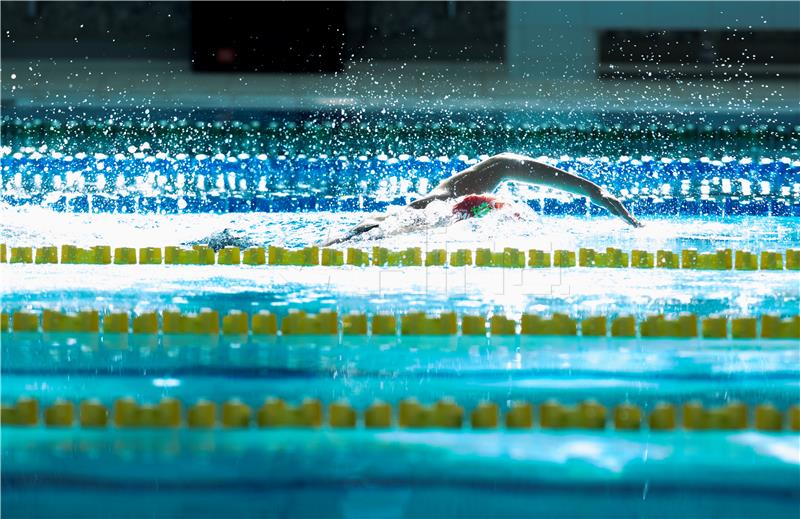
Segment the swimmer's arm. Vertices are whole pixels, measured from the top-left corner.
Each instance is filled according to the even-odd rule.
[[[640,227],[641,225],[627,210],[620,201],[593,182],[571,173],[524,156],[510,153],[503,153],[489,158],[448,179],[435,189],[447,189],[454,198],[468,194],[494,191],[502,183],[508,180],[546,186],[589,198],[592,203],[605,208],[613,214],[618,216],[631,225]]]
[[[377,227],[390,216],[385,214],[383,215],[377,215],[366,219],[351,229],[343,236],[328,240],[320,245],[324,247],[345,242],[356,236],[364,233]],[[440,186],[433,190],[430,194],[414,201],[406,206],[414,209],[423,209],[432,202],[436,200],[447,200],[454,197]]]
[[[363,221],[351,229],[343,236],[336,238],[330,239],[321,244],[320,246],[325,247],[345,242],[358,235],[366,232],[377,227],[386,219],[388,215],[376,215]]]
[[[439,186],[429,194],[410,203],[405,207],[416,209],[423,209],[433,202],[437,200],[445,201],[454,198],[454,195],[443,189]]]

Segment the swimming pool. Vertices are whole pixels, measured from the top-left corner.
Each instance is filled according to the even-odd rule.
[[[3,514],[9,517],[101,517],[114,516],[505,517],[565,515],[579,517],[796,517],[800,490],[800,343],[800,161],[797,126],[694,124],[592,120],[583,125],[527,121],[511,116],[447,120],[427,114],[400,119],[371,114],[352,119],[335,114],[274,115],[212,122],[178,116],[144,124],[134,116],[56,119],[4,118],[0,236],[2,263]],[[585,176],[615,192],[647,225],[634,230],[581,200],[519,186],[503,187],[503,196],[516,200],[520,218],[498,213],[448,225],[444,206],[408,213],[400,208],[416,195],[487,154],[509,150],[527,153]],[[328,251],[314,246],[377,211],[397,211],[397,221]],[[228,228],[227,247],[216,253],[201,244]]]

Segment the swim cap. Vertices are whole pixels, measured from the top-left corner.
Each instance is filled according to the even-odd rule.
[[[500,209],[506,204],[492,195],[482,195],[472,194],[464,197],[454,205],[452,213],[463,218],[476,217],[481,217],[489,213],[494,209]]]

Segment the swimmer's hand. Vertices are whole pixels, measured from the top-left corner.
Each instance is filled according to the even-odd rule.
[[[245,249],[256,244],[252,239],[234,232],[227,228],[219,232],[213,234],[205,239],[188,242],[181,244],[186,246],[203,245],[208,246],[216,252],[223,248],[231,246]]]
[[[336,238],[330,239],[322,243],[320,246],[325,247],[336,244],[342,243],[351,239],[356,236],[364,233],[378,227],[382,221],[386,219],[387,215],[379,215],[365,220],[351,229],[343,236]]]
[[[591,197],[592,202],[606,209],[611,213],[621,218],[631,225],[638,228],[644,225],[635,219],[619,200],[610,194],[603,190],[601,190],[596,196]]]

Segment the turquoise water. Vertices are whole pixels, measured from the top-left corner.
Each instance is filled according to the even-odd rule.
[[[592,433],[428,433],[236,432],[221,433],[201,432],[4,432],[5,510],[24,511],[24,516],[107,517],[110,509],[117,517],[168,516],[217,517],[519,517],[542,516],[597,517],[795,517],[797,509],[796,435],[767,435],[755,433],[659,434]],[[730,459],[748,460],[748,464],[731,464]],[[37,499],[43,492],[50,499]],[[55,475],[52,466],[62,466]]]
[[[665,250],[735,248],[756,252],[800,247],[797,129],[660,129],[667,144],[655,144],[642,129],[504,127],[476,130],[477,145],[452,128],[388,126],[361,142],[362,127],[266,125],[203,127],[164,124],[146,128],[84,124],[73,128],[6,121],[0,209],[0,242],[12,246],[75,245],[162,246],[202,242],[226,229],[243,245],[308,246],[340,234],[374,211],[394,211],[396,219],[352,242],[357,247],[576,249],[580,247]],[[431,430],[251,430],[57,429],[2,427],[3,517],[33,517],[797,517],[800,498],[800,439],[796,432],[724,431],[585,431]],[[309,396],[328,404],[345,398],[360,412],[377,398],[394,405],[407,396],[429,403],[451,396],[468,412],[484,399],[505,407],[514,400],[577,402],[593,398],[609,408],[630,401],[647,413],[661,400],[679,405],[693,399],[712,407],[740,400],[751,407],[770,401],[783,412],[800,396],[800,345],[796,340],[670,339],[567,337],[254,337],[163,336],[115,338],[95,334],[3,333],[1,397],[6,404],[23,395],[35,396],[43,407],[59,399],[98,398],[106,407],[125,395],[147,404],[169,395],[189,405],[203,397],[218,403],[236,397],[256,410],[268,395],[296,403]],[[725,271],[570,268],[529,269],[126,265],[0,265],[0,302],[4,311],[55,309],[137,312],[165,309],[271,311],[282,317],[291,310],[384,313],[455,311],[459,315],[567,313],[573,317],[694,313],[700,316],[796,315],[800,309],[800,279],[796,271]],[[453,169],[480,159],[480,153],[541,147],[547,136],[553,160],[601,181],[627,202],[646,225],[634,230],[577,200],[509,185],[500,194],[515,201],[519,218],[500,212],[472,221],[450,222],[446,205],[406,212],[400,206]],[[182,146],[180,136],[206,136],[203,146]],[[446,150],[430,146],[436,140],[453,145]]]
[[[172,307],[194,312],[203,307],[255,311],[263,309],[282,314],[291,309],[373,312],[419,310],[493,311],[513,314],[561,311],[574,316],[695,312],[702,315],[748,316],[769,312],[794,316],[800,303],[800,287],[795,273],[774,271],[719,271],[612,269],[542,269],[424,268],[290,267],[131,265],[100,268],[80,265],[17,265],[1,265],[5,273],[5,308],[32,308],[152,310]],[[680,250],[692,247],[703,253],[722,248],[752,250],[783,250],[800,244],[800,228],[793,217],[739,217],[645,218],[646,228],[632,229],[619,220],[606,217],[545,216],[532,214],[521,220],[496,213],[483,218],[417,231],[402,224],[378,229],[348,244],[368,250],[377,245],[397,249],[414,246],[449,249],[487,247],[500,251],[504,247],[575,250],[579,247]],[[368,213],[277,213],[163,215],[59,214],[43,208],[7,208],[0,239],[10,245],[43,245],[65,243],[138,247],[198,242],[227,228],[253,245],[308,246],[345,231]],[[434,208],[430,213],[408,210],[410,223],[440,222]]]

